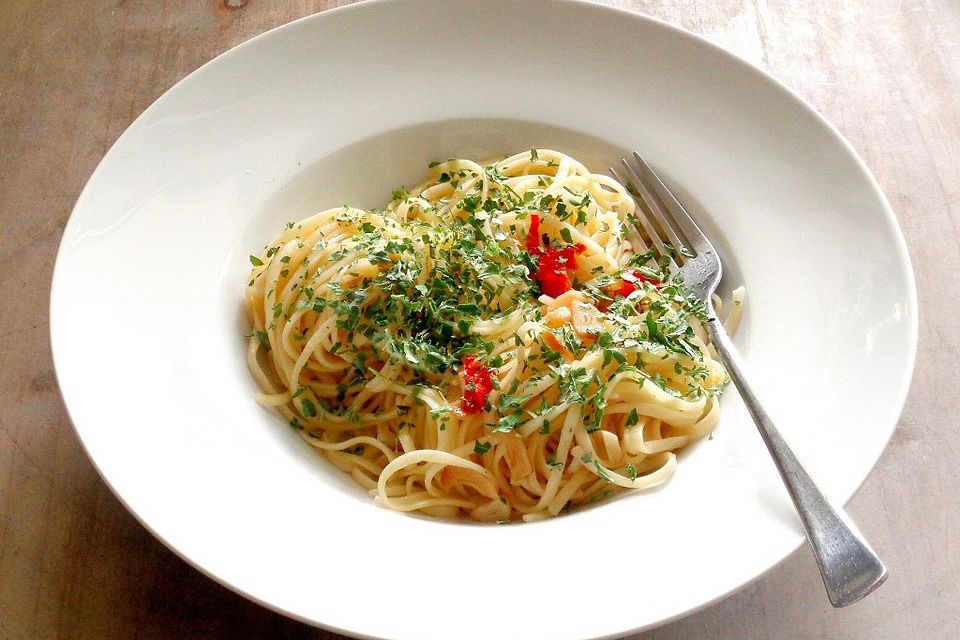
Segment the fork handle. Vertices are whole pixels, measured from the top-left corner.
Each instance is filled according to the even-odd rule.
[[[839,608],[855,603],[879,587],[887,577],[886,567],[843,511],[834,508],[813,481],[783,438],[751,389],[741,368],[740,357],[722,325],[711,311],[706,327],[712,343],[752,417],[774,461],[799,515],[808,540],[812,547],[832,606]]]

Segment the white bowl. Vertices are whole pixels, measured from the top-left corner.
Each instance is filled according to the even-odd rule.
[[[258,252],[285,222],[340,203],[382,207],[395,187],[419,182],[430,160],[459,156],[483,159],[537,146],[557,147],[600,171],[635,147],[659,169],[724,250],[728,286],[744,283],[749,291],[745,321],[736,340],[762,399],[827,495],[843,504],[864,480],[894,429],[911,376],[917,333],[915,289],[905,246],[891,210],[866,168],[836,131],[789,90],[737,58],[686,32],[634,14],[580,2],[415,1],[363,3],[290,23],[225,53],[175,86],[139,117],[108,153],[79,199],[62,240],[52,287],[51,333],[60,386],[79,436],[101,474],[128,508],[169,547],[213,578],[278,611],[337,631],[386,638],[601,637],[653,626],[715,600],[753,579],[783,558],[802,541],[797,518],[735,391],[728,391],[716,436],[683,454],[676,476],[663,487],[540,523],[494,527],[436,521],[382,510],[296,436],[274,412],[258,407],[243,359],[245,324],[241,303],[250,254]]]

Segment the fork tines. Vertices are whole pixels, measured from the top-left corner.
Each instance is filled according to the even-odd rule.
[[[609,169],[611,175],[627,189],[635,199],[638,206],[636,217],[654,250],[661,255],[670,257],[681,267],[688,258],[713,249],[705,236],[683,207],[645,160],[637,152],[633,152],[633,162],[621,159],[625,179],[613,168]]]

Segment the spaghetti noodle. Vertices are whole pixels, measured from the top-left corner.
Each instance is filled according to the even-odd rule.
[[[388,508],[443,517],[467,516],[480,521],[535,520],[608,495],[615,489],[643,489],[665,481],[677,468],[676,450],[711,431],[718,419],[718,399],[727,374],[712,356],[699,328],[705,312],[628,224],[636,204],[621,185],[607,176],[593,174],[573,158],[552,150],[534,149],[485,166],[460,159],[431,164],[429,180],[412,191],[398,190],[384,211],[337,207],[289,225],[253,262],[245,302],[253,328],[248,347],[248,366],[262,390],[258,402],[276,408],[305,439]]]

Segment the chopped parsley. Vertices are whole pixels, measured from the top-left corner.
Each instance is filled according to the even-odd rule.
[[[307,417],[317,417],[317,412],[316,407],[310,399],[305,398],[301,400],[301,404],[303,415]]]

